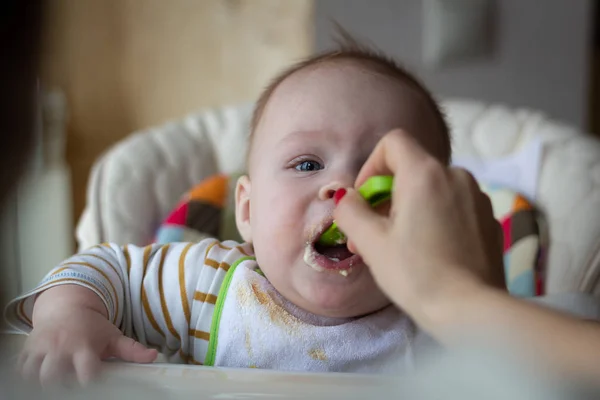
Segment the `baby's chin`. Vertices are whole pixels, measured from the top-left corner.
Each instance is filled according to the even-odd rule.
[[[346,269],[335,269],[315,268],[300,257],[291,263],[279,258],[267,260],[263,258],[261,268],[277,292],[287,300],[301,309],[317,316],[335,318],[353,318],[373,313],[389,305],[390,301],[381,291],[375,282],[367,266],[361,261]],[[287,264],[287,268],[281,267]]]
[[[337,318],[343,319],[348,318],[355,318],[365,316],[376,312],[390,305],[390,301],[383,298],[381,302],[373,303],[368,306],[362,305],[358,305],[350,306],[334,300],[330,298],[320,301],[310,300],[299,306],[305,310],[320,317]]]
[[[370,314],[388,306],[390,302],[374,283],[365,275],[360,280],[344,285],[339,282],[339,276],[329,281],[325,275],[319,279],[311,279],[302,283],[295,288],[299,298],[292,300],[298,306],[313,314],[325,317],[338,318],[352,318]],[[321,274],[333,274],[333,272],[325,272]]]

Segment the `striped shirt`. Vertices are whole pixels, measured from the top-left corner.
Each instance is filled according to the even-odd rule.
[[[214,239],[206,239],[198,243],[174,243],[163,245],[156,244],[143,247],[128,245],[102,244],[69,258],[50,272],[35,289],[10,302],[6,311],[6,319],[16,328],[28,333],[32,328],[31,318],[36,295],[49,288],[64,284],[76,284],[89,288],[101,298],[107,309],[109,318],[124,334],[160,351],[173,363],[188,363],[201,365],[204,361],[210,337],[210,329],[215,303],[225,276],[231,265],[241,258],[252,254],[251,246],[230,241],[220,242]]]

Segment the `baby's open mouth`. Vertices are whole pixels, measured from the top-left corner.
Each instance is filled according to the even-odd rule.
[[[352,272],[353,268],[363,264],[360,257],[350,252],[346,243],[340,243],[333,245],[326,245],[319,243],[318,239],[324,230],[331,225],[331,221],[325,225],[323,229],[313,238],[312,242],[307,243],[304,260],[309,266],[318,271],[334,271],[343,276],[347,276]]]
[[[324,245],[317,242],[312,245],[317,253],[326,257],[335,262],[341,261],[351,257],[353,255],[348,249],[346,243],[330,246]]]

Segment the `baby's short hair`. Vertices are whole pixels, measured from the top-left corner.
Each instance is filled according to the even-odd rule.
[[[336,48],[307,58],[289,67],[276,76],[262,92],[255,105],[251,121],[248,151],[248,156],[251,150],[253,137],[269,99],[280,84],[286,79],[298,71],[308,68],[317,66],[321,64],[339,61],[353,61],[364,64],[376,72],[386,76],[400,81],[420,94],[427,105],[431,110],[440,135],[436,157],[445,164],[449,164],[451,159],[451,139],[450,130],[446,121],[444,114],[428,89],[414,76],[393,59],[374,47],[360,43],[338,25],[337,29]]]

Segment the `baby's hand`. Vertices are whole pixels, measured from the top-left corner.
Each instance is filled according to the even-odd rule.
[[[91,308],[75,304],[52,307],[47,303],[50,298],[44,299],[43,314],[34,310],[34,328],[26,341],[18,362],[18,369],[24,377],[46,385],[63,382],[75,375],[80,384],[87,384],[98,372],[101,360],[115,357],[129,362],[146,363],[154,361],[158,351],[146,347],[132,339],[127,337],[101,313]],[[45,291],[36,302],[36,309],[41,297],[47,295]],[[79,290],[88,290],[84,288],[71,288]],[[89,291],[92,295],[96,296],[93,292]]]

